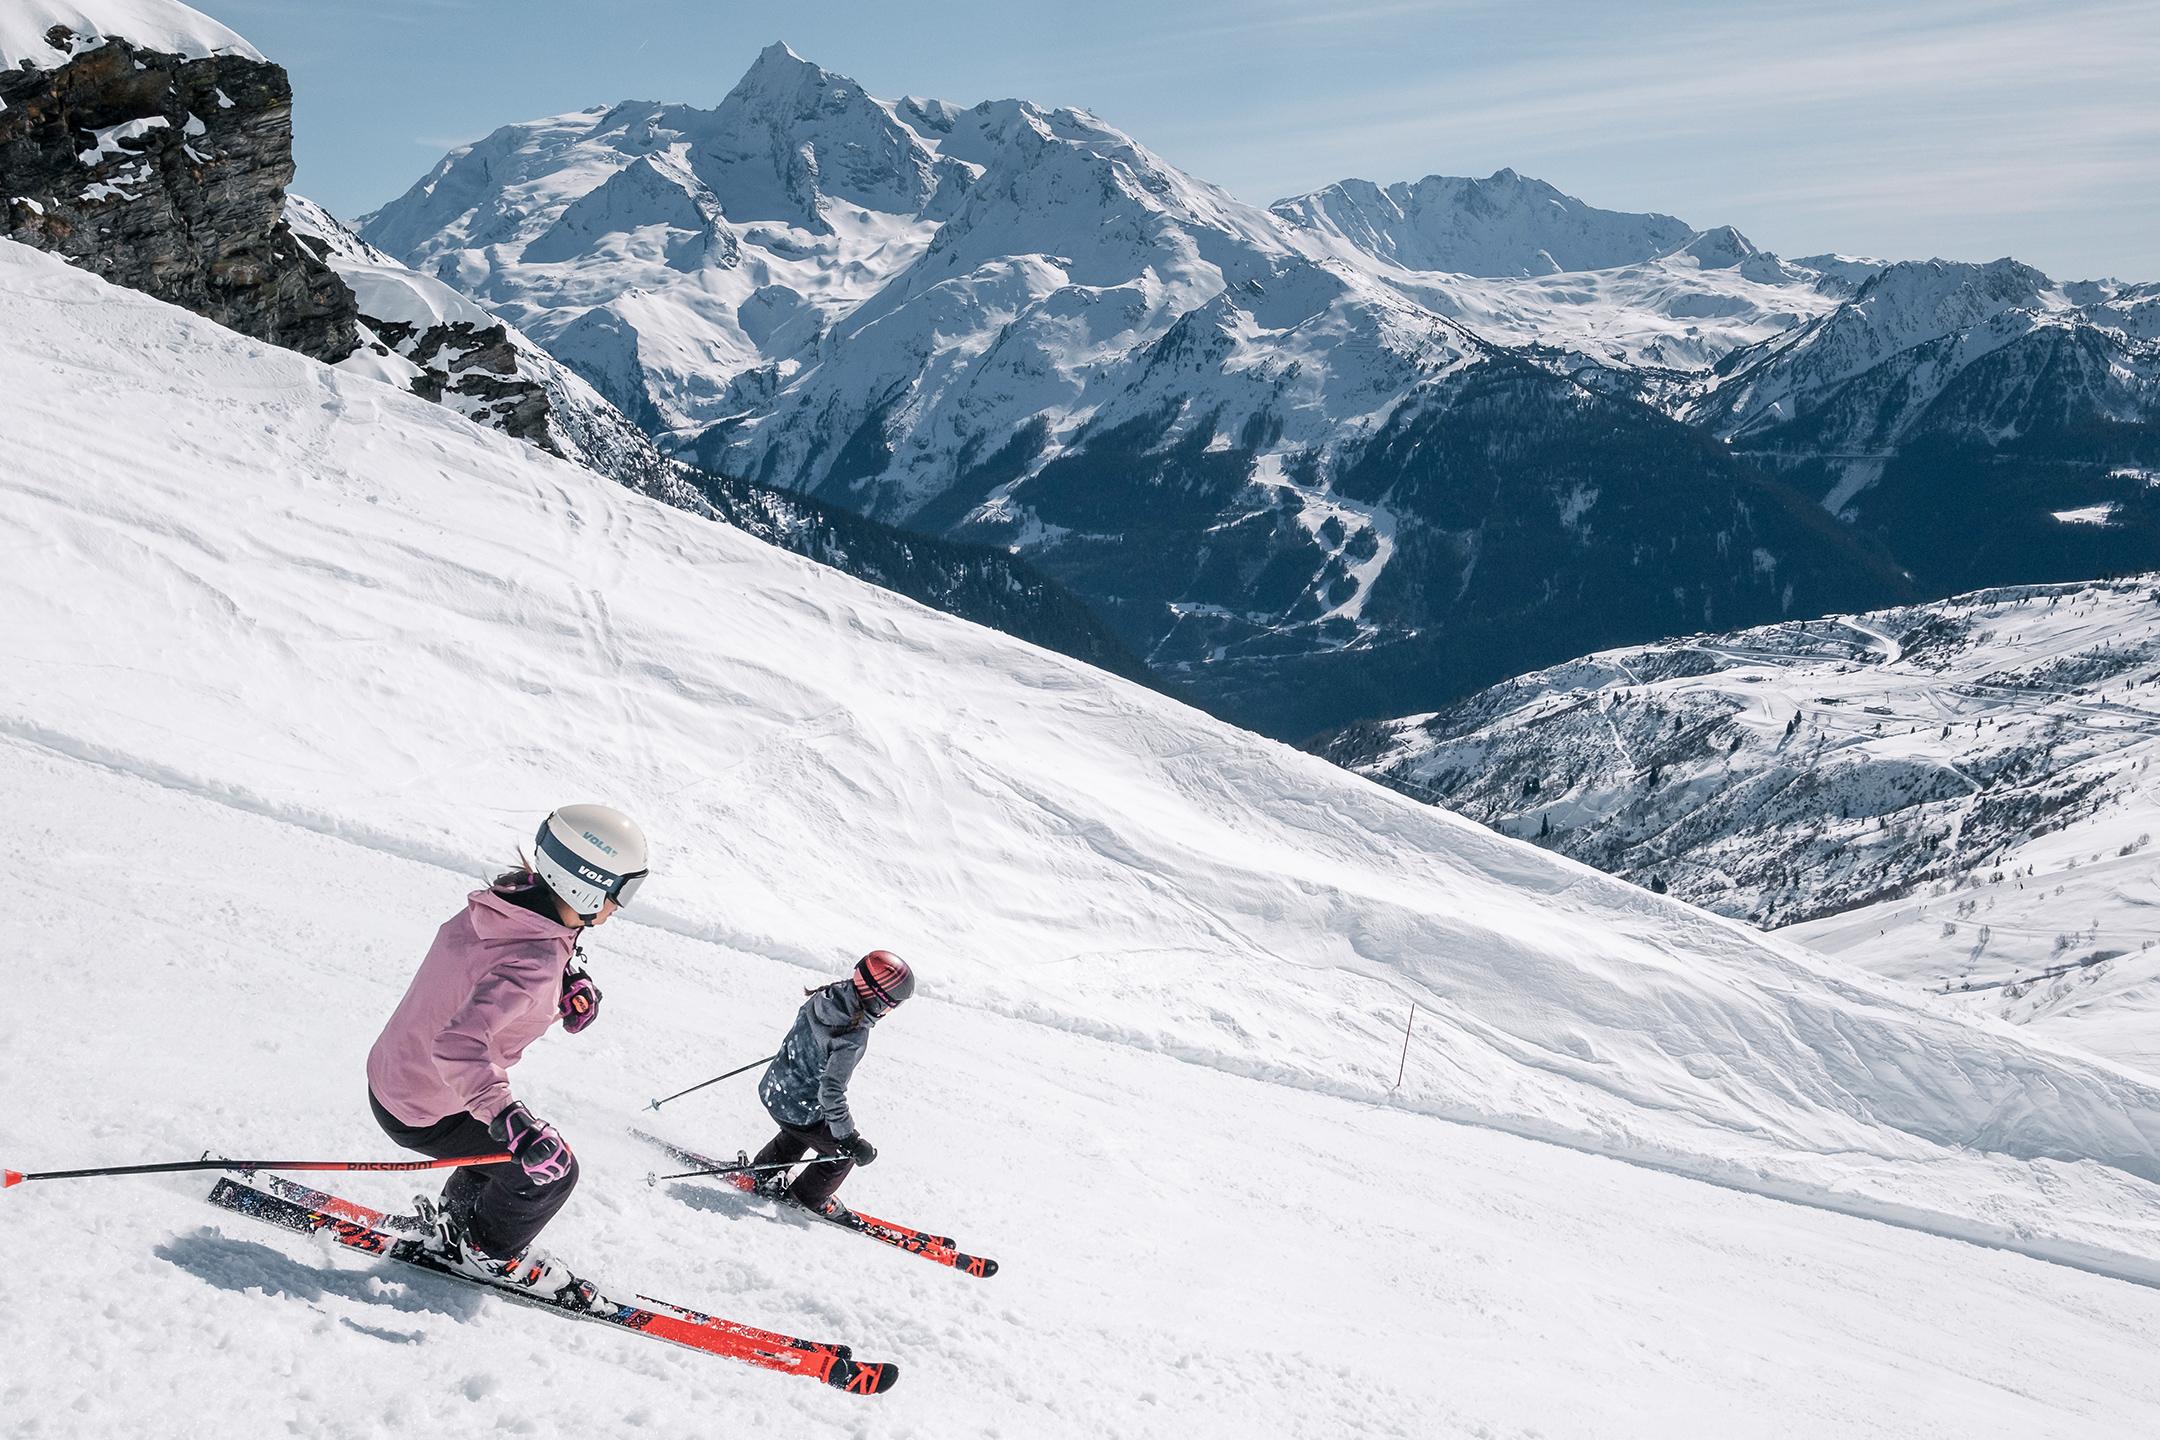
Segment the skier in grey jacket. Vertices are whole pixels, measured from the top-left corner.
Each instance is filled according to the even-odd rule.
[[[890,951],[877,950],[860,959],[851,976],[810,992],[781,1048],[760,1082],[759,1096],[781,1132],[754,1157],[756,1166],[789,1166],[811,1152],[827,1158],[804,1168],[791,1185],[784,1185],[785,1170],[764,1171],[760,1189],[832,1218],[848,1214],[834,1194],[855,1165],[873,1163],[878,1150],[858,1129],[848,1101],[848,1085],[867,1048],[873,1024],[914,993],[912,968]]]

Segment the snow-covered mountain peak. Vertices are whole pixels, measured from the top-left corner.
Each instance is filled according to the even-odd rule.
[[[1727,225],[1701,232],[1676,250],[1673,254],[1693,256],[1705,268],[1730,268],[1764,253],[1736,228]]]
[[[1145,257],[1164,244],[1201,265],[1226,266],[1241,280],[1274,268],[1254,256],[1292,257],[1298,249],[1272,216],[1172,166],[1129,135],[1085,111],[1009,100],[985,103],[957,117],[942,153],[979,166],[979,178],[935,239],[925,260],[925,277],[1002,256],[1033,253],[1059,258],[1073,283],[1115,285],[1136,279]]]
[[[1793,257],[1787,262],[1791,267],[1813,274],[1816,287],[1826,292],[1846,296],[1856,293],[1860,287],[1889,266],[1890,262],[1878,258],[1846,255],[1832,251],[1807,256]]]
[[[1495,277],[1526,277],[1566,271],[1600,270],[1645,261],[1687,244],[1697,232],[1685,222],[1667,215],[1614,212],[1592,207],[1543,181],[1504,168],[1483,179],[1436,175],[1383,187],[1366,180],[1347,180],[1312,193],[1279,201],[1271,209],[1285,220],[1353,250],[1406,269]]]
[[[936,190],[939,177],[934,152],[884,104],[870,97],[856,82],[809,62],[778,41],[764,50],[697,132],[689,154],[696,176],[715,193],[726,216],[738,222],[779,221],[819,234],[830,233],[824,210],[827,201],[839,201],[890,214],[920,214]]]
[[[1864,284],[1854,299],[1855,308],[1896,326],[1912,322],[1954,328],[2012,308],[2041,309],[2058,286],[2039,270],[2007,257],[1984,263],[1947,261],[1940,259],[1900,262],[1887,267]]]
[[[49,69],[65,64],[72,57],[112,39],[125,39],[140,49],[198,59],[231,54],[262,63],[264,55],[232,29],[177,0],[9,0],[0,7],[0,69],[36,68]]]
[[[763,90],[776,91],[791,89],[805,82],[834,78],[821,67],[807,60],[784,41],[775,40],[762,49],[730,94],[739,95]]]
[[[407,259],[489,302],[631,415],[702,464],[936,534],[1021,549],[1127,619],[1126,642],[1168,664],[1165,640],[1211,664],[1432,628],[1423,597],[1466,595],[1461,546],[1424,536],[1396,545],[1404,516],[1369,470],[1352,504],[1330,488],[1386,426],[1406,452],[1420,425],[1457,433],[1465,418],[1438,389],[1457,370],[1492,358],[1481,333],[1542,340],[1586,292],[1611,285],[1595,331],[1566,339],[1597,365],[1639,359],[1692,368],[1832,303],[1803,278],[1764,284],[1753,255],[1720,269],[1670,253],[1697,233],[1677,220],[1595,211],[1517,173],[1403,189],[1417,216],[1441,217],[1450,185],[1467,195],[1469,224],[1540,241],[1574,265],[1625,253],[1634,266],[1492,281],[1407,269],[1189,175],[1088,111],[1007,98],[970,106],[866,98],[852,82],[777,51],[715,111],[647,106],[536,123],[488,156],[478,180],[511,179],[477,207],[490,226],[452,216]],[[1718,575],[1705,583],[1740,607],[1794,604],[1791,576],[1876,598],[1865,564],[1776,520],[1760,537],[1793,568],[1776,583]],[[1578,424],[1586,403],[1570,381],[1499,366],[1469,424]],[[1695,484],[1723,488],[1679,431],[1638,436]],[[862,203],[834,203],[840,169],[861,160],[892,184]],[[376,241],[450,190],[448,180],[379,214],[364,233]],[[1159,517],[1166,533],[1133,547],[1127,503]],[[793,218],[759,218],[744,194],[794,204]],[[1401,556],[1439,576],[1379,583]],[[1470,568],[1499,593],[1505,568],[1488,554]],[[1319,725],[1301,715],[1263,722],[1308,732]],[[1375,207],[1401,209],[1370,185]]]
[[[1810,425],[1834,427],[1826,444],[1862,457],[1906,438],[1969,367],[2034,335],[2077,325],[2086,318],[2061,287],[2030,265],[2006,258],[1984,263],[1929,260],[1894,263],[1865,279],[1851,299],[1809,323],[1728,356],[1714,382],[1688,412],[1730,435],[1752,434],[1810,417]],[[1905,357],[1893,374],[1881,371],[1882,382],[1845,396],[1845,386],[1877,371],[1895,357]],[[2003,419],[1978,419],[1988,434],[2007,434]],[[2033,375],[2052,368],[2037,356]],[[1994,402],[1975,401],[1989,411]]]
[[[778,43],[768,47],[715,108],[637,101],[510,126],[446,158],[407,194],[363,222],[369,241],[493,306],[652,430],[703,425],[746,408],[735,381],[769,386],[838,318],[913,261],[974,180],[977,167],[939,153],[961,111],[933,99],[887,103]]]

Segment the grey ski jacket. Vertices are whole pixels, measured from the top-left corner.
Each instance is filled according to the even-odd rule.
[[[771,1116],[783,1126],[812,1129],[822,1121],[837,1139],[857,1133],[846,1095],[850,1079],[866,1050],[873,1022],[866,1014],[850,980],[839,980],[813,993],[803,1004],[779,1052],[761,1080],[758,1094]]]

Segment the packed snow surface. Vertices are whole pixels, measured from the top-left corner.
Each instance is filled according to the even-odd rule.
[[[197,59],[226,54],[262,61],[265,57],[231,28],[176,0],[87,0],[86,4],[65,0],[8,0],[0,6],[0,68],[57,68],[76,54],[118,37],[142,49]],[[74,47],[63,50],[50,44],[46,36],[58,25],[75,37]]]
[[[2160,1274],[2160,1089],[1831,975],[1819,958],[1458,821],[1082,666],[930,611],[641,498],[393,389],[270,349],[19,247],[0,244],[0,489],[10,519],[0,765],[16,828],[10,1045],[0,1050],[0,1159],[19,1169],[264,1149],[384,1155],[360,1099],[362,1055],[434,929],[555,803],[603,798],[636,814],[657,846],[653,883],[589,948],[608,1002],[594,1030],[537,1044],[513,1081],[580,1149],[586,1179],[549,1242],[602,1279],[901,1361],[901,1388],[869,1402],[392,1273],[200,1206],[192,1180],[28,1185],[0,1200],[0,1262],[21,1302],[0,1313],[0,1409],[16,1434],[434,1431],[862,1427],[892,1434],[1519,1434],[2126,1435],[2160,1424],[2150,1347]],[[810,983],[878,944],[917,962],[925,994],[883,1027],[856,1083],[857,1110],[885,1152],[846,1192],[863,1208],[945,1230],[1006,1266],[988,1283],[642,1176],[655,1164],[625,1134],[648,1098],[765,1052]],[[744,1081],[664,1111],[659,1124],[706,1149],[756,1145],[767,1128]],[[1401,1087],[1395,1073],[1409,1001],[1420,1007]],[[361,1199],[397,1200],[394,1181],[351,1180]]]

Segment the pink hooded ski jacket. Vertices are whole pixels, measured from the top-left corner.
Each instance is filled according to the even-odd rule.
[[[565,969],[577,940],[575,930],[519,907],[489,889],[471,893],[466,909],[441,927],[409,987],[369,1054],[366,1073],[371,1091],[386,1110],[404,1124],[422,1128],[461,1111],[490,1122],[513,1100],[505,1075],[528,1045],[557,1020]]]

